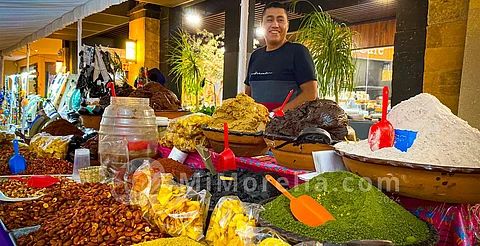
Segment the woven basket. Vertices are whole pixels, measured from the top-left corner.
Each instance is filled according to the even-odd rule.
[[[290,244],[294,245],[303,242],[307,242],[316,241],[316,240],[293,233],[280,228],[270,223],[263,218],[261,214],[260,215],[258,224],[262,227],[269,227],[275,230],[281,234]],[[409,244],[409,246],[434,246],[438,244],[440,240],[440,237],[438,232],[431,224],[420,218],[418,218],[428,225],[429,233],[429,237],[425,241],[413,244]],[[262,205],[264,205],[269,202],[274,200],[276,198],[270,198],[259,203]],[[346,244],[338,244],[326,242],[321,242],[325,245],[348,245]]]

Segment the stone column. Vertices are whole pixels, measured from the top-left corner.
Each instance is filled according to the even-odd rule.
[[[228,4],[226,4],[225,15],[225,43],[224,66],[223,89],[223,99],[235,97],[237,94],[238,67],[239,47],[240,25],[240,0],[230,0]],[[249,33],[249,37],[247,41],[248,45],[248,52],[247,56],[248,58],[253,50],[253,37],[254,33],[253,29],[255,0],[250,0],[249,5]]]
[[[133,85],[134,81],[138,74],[140,67],[145,66],[149,69],[160,67],[160,6],[151,4],[141,3],[132,9],[129,13],[130,20],[129,25],[129,39],[136,41],[136,62],[132,63],[128,74],[128,80],[131,85]]]
[[[429,0],[428,17],[425,57],[424,84],[423,86],[424,92],[429,93],[437,97],[440,101],[451,109],[453,113],[458,114],[459,97],[463,63],[468,11],[468,0]]]
[[[463,61],[463,69],[460,90],[458,111],[458,115],[465,120],[472,126],[480,129],[480,87],[478,81],[480,77],[480,68],[479,70],[480,59],[480,0],[470,0],[468,14],[468,20],[466,24],[466,37]]]
[[[169,77],[170,67],[171,67],[168,62],[169,45],[172,35],[173,37],[182,26],[183,12],[182,7],[178,7],[172,8],[162,7],[161,11],[160,30],[160,70],[166,77],[166,82],[165,86],[177,95],[178,98],[181,99],[182,93],[182,87],[181,80],[177,82],[173,82],[173,75]]]
[[[398,0],[397,11],[396,31],[394,45],[394,51],[392,87],[391,99],[392,105],[396,105],[402,101],[423,92],[423,84],[424,62],[426,28],[427,22],[428,0]]]

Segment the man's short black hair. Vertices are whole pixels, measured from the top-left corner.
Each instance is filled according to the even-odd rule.
[[[266,4],[264,9],[262,13],[262,18],[263,18],[267,9],[272,8],[280,8],[284,9],[286,14],[288,13],[287,9],[285,4],[275,1],[271,1],[273,2],[270,2]]]

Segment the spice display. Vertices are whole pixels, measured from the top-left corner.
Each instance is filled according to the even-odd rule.
[[[249,170],[241,169],[227,171],[213,175],[206,169],[202,170],[197,170],[196,172],[189,181],[189,185],[198,191],[205,190],[209,191],[212,195],[210,205],[211,209],[215,206],[223,196],[238,196],[242,202],[253,203],[258,203],[265,200],[282,194],[265,179],[265,175],[269,174],[276,179],[280,178],[277,173],[254,172]]]
[[[261,212],[262,217],[272,224],[282,229],[319,241],[334,243],[345,243],[351,240],[388,240],[399,245],[421,242],[427,239],[430,233],[426,224],[407,211],[365,180],[355,174],[339,171],[341,172],[329,172],[319,175],[308,182],[291,189],[290,193],[295,197],[302,195],[308,195],[312,197],[327,209],[336,219],[318,227],[310,227],[296,220],[290,210],[290,200],[283,195],[264,205],[265,211]]]
[[[285,116],[279,117],[275,117],[266,125],[266,133],[274,135],[296,137],[306,128],[321,128],[329,132],[333,140],[342,140],[349,134],[348,121],[347,115],[342,108],[338,106],[338,104],[333,101],[324,99],[319,99],[307,102],[295,109],[285,112]]]
[[[374,152],[370,150],[367,140],[354,143],[350,142],[350,144],[342,143],[334,146],[338,149],[348,153],[374,158],[444,166],[474,168],[480,168],[480,131],[472,127],[465,121],[456,116],[444,105],[436,98],[429,94],[423,93],[400,103],[391,109],[387,119],[391,122],[395,129],[417,131],[417,138],[407,152],[402,152],[394,147],[390,148],[385,148]]]
[[[44,132],[49,134],[53,136],[66,136],[71,135],[78,136],[82,136],[85,134],[80,130],[75,126],[75,125],[64,119],[60,119],[50,123],[44,128],[43,128],[41,132]]]
[[[142,219],[142,214],[140,208],[136,206],[121,204],[110,194],[111,186],[107,184],[91,183],[83,185],[77,185],[77,190],[82,192],[73,203],[73,206],[61,209],[55,209],[55,214],[44,219],[40,229],[32,233],[19,238],[17,242],[20,245],[76,245],[80,244],[93,245],[131,245],[137,243],[156,239],[162,237],[162,235],[157,228],[152,226]],[[53,195],[53,199],[57,202],[61,203],[60,199]],[[43,210],[50,208],[50,203],[46,203]]]
[[[192,152],[196,151],[195,147],[198,145],[206,146],[207,142],[206,138],[203,134],[201,126],[209,123],[211,119],[210,116],[203,114],[198,113],[185,116],[177,119],[170,122],[169,127],[161,138],[160,142],[163,146],[172,148],[173,146],[182,151],[188,152]]]
[[[206,191],[198,192],[198,193],[187,186],[171,182],[162,184],[154,199],[150,199],[150,209],[148,209],[147,219],[152,223],[158,226],[161,231],[172,236],[185,236],[197,241],[203,238],[203,232],[208,208],[209,196]]]
[[[256,226],[261,206],[257,204],[245,204],[236,197],[227,197],[220,199],[212,214],[209,226],[206,236],[206,241],[212,245],[239,245],[242,241],[237,232],[246,230],[247,226]]]
[[[204,246],[205,244],[200,243],[187,237],[175,237],[173,238],[165,238],[157,239],[155,240],[137,244],[133,245],[135,246]]]
[[[208,127],[223,130],[223,123],[227,121],[230,131],[247,132],[253,133],[265,130],[265,126],[269,120],[269,114],[268,109],[264,106],[255,102],[252,98],[243,93],[242,93],[233,98],[227,99],[223,101],[221,106],[217,107],[213,115],[212,120],[208,125]]]
[[[150,100],[150,107],[156,111],[167,110],[171,110],[176,111],[182,106],[176,95],[171,91],[164,87],[160,83],[152,82],[147,82],[143,87],[139,88],[129,95],[130,97],[149,98]]]
[[[68,151],[69,143],[71,136],[53,136],[49,134],[45,133],[40,133],[35,135],[32,139],[30,143],[30,147],[31,151],[35,153],[40,157],[50,157],[60,159],[65,159],[66,155]]]
[[[6,196],[10,198],[26,198],[43,196],[47,190],[55,189],[61,187],[65,185],[69,182],[73,182],[72,180],[60,177],[59,177],[59,182],[49,187],[45,188],[41,188],[29,187],[27,182],[22,181],[9,179],[5,179],[0,182],[0,191]]]

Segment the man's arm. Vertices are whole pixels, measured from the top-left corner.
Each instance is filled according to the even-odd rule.
[[[318,92],[317,81],[315,80],[311,80],[300,85],[301,91],[301,93],[294,99],[287,103],[284,109],[284,113],[285,112],[289,110],[294,109],[301,105],[305,102],[315,100],[318,98]],[[279,109],[278,107],[274,112]]]
[[[245,85],[245,94],[251,97],[251,87],[247,85]]]

